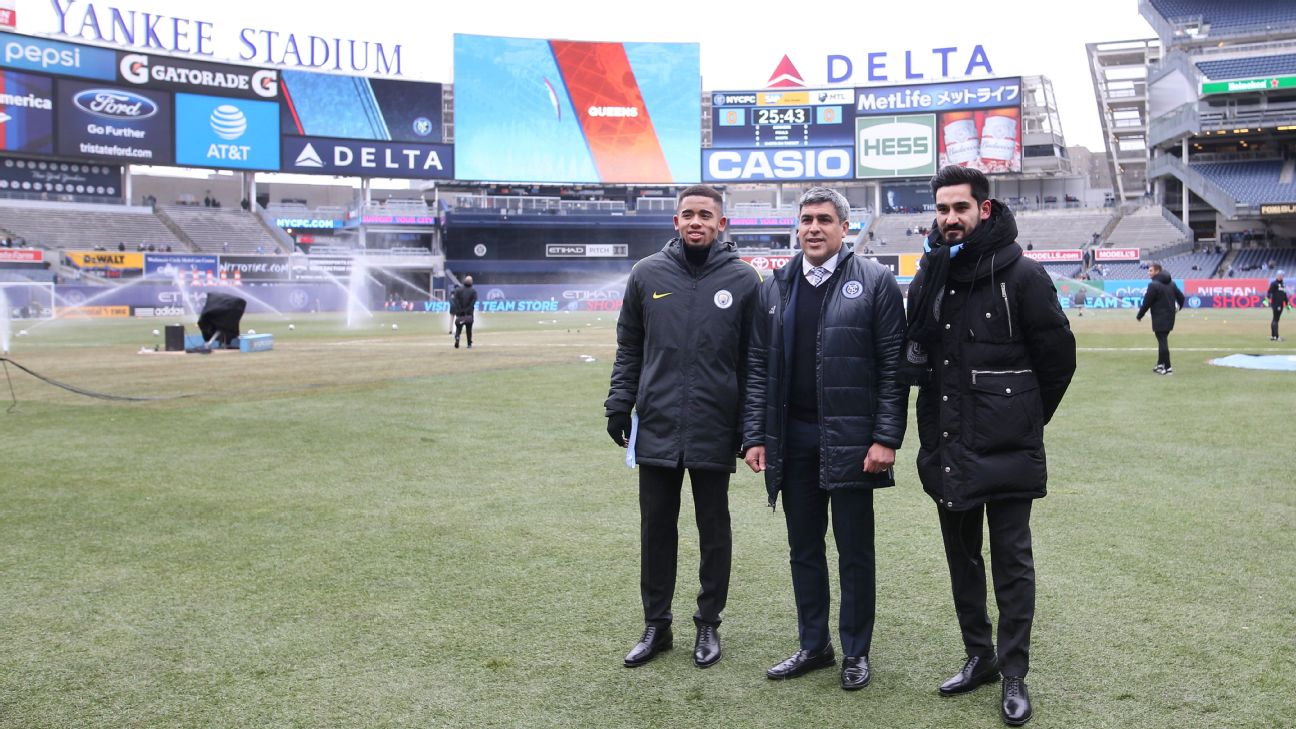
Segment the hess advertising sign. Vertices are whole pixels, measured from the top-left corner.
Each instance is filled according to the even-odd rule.
[[[909,176],[932,175],[936,173],[936,121],[934,113],[916,115],[856,118],[856,176],[860,178],[879,178]]]
[[[168,95],[60,79],[57,83],[58,109],[58,151],[61,155],[102,157],[151,164],[169,164],[172,160],[169,137],[171,109]]]

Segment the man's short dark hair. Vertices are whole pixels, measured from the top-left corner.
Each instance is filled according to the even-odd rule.
[[[940,169],[931,180],[930,184],[933,196],[940,188],[965,184],[970,184],[972,194],[978,205],[990,198],[990,189],[988,180],[984,174],[977,169],[955,165],[949,165]]]
[[[695,196],[707,198],[715,201],[723,213],[723,197],[721,193],[712,187],[704,185],[693,185],[684,189],[678,194],[676,207],[677,211],[686,197]]]
[[[1154,269],[1158,271],[1164,270],[1162,264],[1158,261],[1152,261],[1148,263],[1149,270]]]

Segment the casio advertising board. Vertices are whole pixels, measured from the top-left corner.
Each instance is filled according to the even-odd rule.
[[[52,154],[54,143],[54,95],[52,78],[7,70],[0,72],[0,150],[46,154]]]
[[[936,171],[936,118],[934,114],[917,114],[913,115],[865,117],[855,119],[856,139],[856,177],[863,179],[934,175]]]
[[[143,164],[170,164],[173,160],[170,146],[171,104],[170,95],[166,93],[61,79],[56,82],[56,97],[59,105],[57,147],[59,155],[108,158]]]
[[[122,55],[118,65],[118,82],[171,91],[206,93],[252,99],[276,100],[279,95],[279,72],[275,69],[262,69],[224,64],[209,63],[162,56],[131,53]]]
[[[175,97],[176,119],[176,162],[185,165],[231,169],[279,170],[279,105],[272,102],[178,93]]]
[[[8,33],[0,33],[0,55],[4,67],[106,81],[116,80],[116,52],[95,47],[70,44]]]
[[[851,148],[817,147],[799,148],[721,149],[703,149],[703,179],[707,182],[833,180],[851,179],[854,172],[853,154]]]
[[[365,141],[284,136],[282,140],[282,170],[286,172],[373,177],[431,179],[452,179],[454,175],[453,146],[448,144],[418,144],[403,142],[369,142]]]

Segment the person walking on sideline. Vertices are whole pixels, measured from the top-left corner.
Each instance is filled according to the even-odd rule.
[[[1151,262],[1148,267],[1150,280],[1140,309],[1135,318],[1139,321],[1150,311],[1153,331],[1158,343],[1158,357],[1157,364],[1153,371],[1159,375],[1173,375],[1168,344],[1168,337],[1175,324],[1176,312],[1184,306],[1184,295],[1173,281],[1169,273],[1164,271],[1160,262]]]
[[[1290,299],[1284,284],[1284,271],[1278,270],[1268,289],[1267,296],[1273,315],[1271,323],[1271,341],[1284,341],[1279,334],[1279,322],[1284,308],[1290,305]]]
[[[466,328],[466,340],[467,348],[473,348],[473,327],[477,298],[477,292],[474,287],[472,275],[468,275],[464,278],[462,286],[453,291],[451,313],[454,318],[455,329],[454,336],[454,348],[459,348],[461,335]]]

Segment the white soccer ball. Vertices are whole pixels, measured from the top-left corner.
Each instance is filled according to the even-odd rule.
[[[398,330],[398,325],[394,323],[391,325],[391,329],[394,330]]]
[[[289,324],[288,327],[288,328],[290,331],[295,330],[295,326],[293,324]]]
[[[257,332],[253,329],[249,329],[247,333],[250,335],[255,335],[256,333]]]
[[[156,337],[160,335],[160,331],[157,329],[153,329],[152,331],[152,335]]]
[[[28,331],[26,329],[22,329],[18,331],[18,336],[26,336],[28,335]]]

